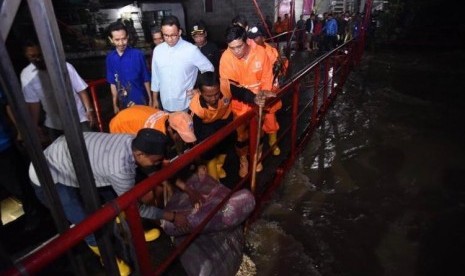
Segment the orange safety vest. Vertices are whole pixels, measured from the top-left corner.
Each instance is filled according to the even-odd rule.
[[[275,48],[268,43],[265,42],[265,50],[269,59],[270,59],[271,64],[275,64],[274,63],[277,59],[279,54],[276,48]]]
[[[263,47],[250,47],[250,51],[246,59],[237,59],[229,48],[224,51],[220,60],[220,69],[219,67],[221,87],[229,86],[229,80],[233,81],[257,94],[260,91],[264,90],[271,91],[273,78],[272,73],[272,65]],[[236,116],[240,116],[249,110],[251,106],[234,99],[232,101],[232,111]]]
[[[216,109],[210,106],[205,107],[201,105],[201,93],[195,93],[190,103],[190,110],[197,116],[201,119],[203,123],[211,123],[218,120],[226,119],[230,116],[231,112],[231,95],[229,85],[226,87],[220,87],[222,97],[218,101],[218,105]]]
[[[288,31],[291,29],[289,29],[291,24],[290,23],[290,18],[284,18],[282,21],[282,27],[284,31]]]
[[[270,61],[272,66],[273,66],[276,61],[278,60],[279,54],[276,48],[265,42],[265,46],[264,48],[267,55]],[[272,106],[265,110],[269,113],[274,113],[282,107],[282,103],[283,102],[279,101]],[[273,91],[277,91],[279,88],[278,80],[277,77],[275,81],[273,84]],[[286,67],[287,67],[285,62],[283,60],[284,64],[283,65],[285,69],[283,71],[285,72]],[[279,74],[280,77],[283,74]],[[255,45],[259,47],[261,46]]]
[[[270,60],[272,65],[278,60],[279,54],[279,53],[276,48],[265,42],[265,50]],[[282,66],[283,66],[279,76],[285,76],[288,68],[288,62],[287,58],[281,58]],[[277,86],[276,83],[273,85]]]
[[[110,121],[109,128],[110,133],[118,133],[131,134],[136,135],[139,130],[143,128],[152,128],[160,131],[166,134],[166,121],[168,118],[168,113],[158,109],[152,107],[141,105],[134,105],[118,112],[114,118]]]
[[[274,24],[274,30],[276,34],[278,34],[282,33],[286,31],[284,24],[284,23],[282,20],[281,22],[277,21]]]

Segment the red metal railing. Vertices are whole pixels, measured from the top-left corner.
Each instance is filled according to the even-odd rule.
[[[124,211],[130,228],[132,241],[135,249],[140,275],[159,275],[165,271],[174,259],[186,249],[203,228],[234,192],[241,188],[250,179],[250,174],[237,183],[228,196],[213,210],[209,214],[200,225],[193,230],[191,235],[182,242],[156,270],[151,265],[147,246],[144,238],[141,220],[137,207],[138,199],[172,176],[204,152],[212,147],[231,133],[240,125],[246,123],[250,125],[250,156],[254,156],[256,148],[256,138],[258,131],[257,110],[252,110],[238,118],[215,134],[185,153],[181,155],[166,167],[149,178],[139,183],[131,190],[114,200],[106,204],[100,209],[88,217],[81,223],[54,238],[47,244],[16,262],[15,266],[1,273],[3,275],[20,275],[36,273],[65,253],[80,242],[88,235],[99,229],[116,217],[120,212]],[[270,105],[277,101],[286,97],[291,97],[291,121],[290,126],[281,129],[277,143],[283,142],[284,137],[290,137],[288,146],[290,150],[286,159],[276,168],[274,177],[261,194],[255,194],[257,205],[249,219],[249,223],[253,222],[260,212],[261,208],[278,186],[300,152],[304,149],[312,134],[345,82],[352,66],[358,64],[364,49],[364,34],[356,41],[352,40],[331,52],[320,57],[299,72],[281,88],[276,99]],[[98,126],[101,131],[103,126],[97,92],[97,87],[107,83],[103,80],[89,82],[91,94],[93,98],[98,120]],[[299,107],[299,98],[307,92],[312,100],[303,106]],[[301,90],[302,82],[312,80],[313,85],[312,89]],[[298,121],[303,120],[308,122],[299,136]],[[261,161],[265,160],[270,154],[271,148],[262,155]]]
[[[108,84],[107,83],[106,79],[98,79],[100,80],[96,80],[88,81],[88,84],[93,103],[96,115],[97,122],[97,126],[99,131],[102,132],[104,131],[102,115],[101,107],[100,103],[98,99],[98,88],[103,85]],[[108,91],[109,93],[109,88]]]

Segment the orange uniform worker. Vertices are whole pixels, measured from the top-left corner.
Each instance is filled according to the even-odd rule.
[[[272,92],[256,95],[249,90],[238,87],[228,81],[220,83],[217,73],[211,72],[206,72],[199,75],[198,82],[198,88],[200,93],[195,94],[190,104],[190,109],[193,113],[194,131],[198,141],[202,141],[215,133],[221,128],[233,121],[233,115],[231,105],[232,98],[250,104],[255,103],[260,106],[264,106],[267,98],[275,96]],[[208,160],[207,167],[208,174],[216,179],[225,178],[226,176],[223,166],[229,146],[233,143],[235,137],[234,133],[224,139],[213,148],[202,156],[203,159]]]
[[[289,14],[285,14],[284,17],[283,21],[282,19],[282,24],[284,31],[291,31],[292,24],[291,23],[291,18],[290,20]]]
[[[136,135],[139,130],[143,128],[152,128],[158,130],[162,132],[166,135],[166,121],[168,118],[169,113],[167,113],[161,110],[147,106],[141,105],[135,105],[121,111],[110,121],[109,128],[110,133],[120,133],[131,134]]]
[[[280,58],[277,49],[265,42],[265,39],[260,29],[255,26],[250,29],[247,34],[248,38],[254,41],[254,44],[249,44],[254,47],[263,47],[270,61],[273,65],[273,76],[274,80],[273,87],[273,91],[277,91],[279,88],[279,79],[285,76],[287,69],[288,65],[288,61],[284,58]],[[269,122],[274,122],[269,124],[265,124],[263,128],[264,132],[268,134],[268,141],[270,146],[272,146],[276,143],[277,139],[277,132],[279,128],[279,125],[276,119],[275,112],[282,108],[282,103],[283,102],[279,101],[270,107],[265,115],[265,120]],[[280,153],[280,148],[276,145],[273,150],[273,155],[278,156]]]
[[[220,89],[219,79],[216,73],[212,72],[206,72],[198,76],[198,88],[200,93],[195,93],[190,103],[190,109],[193,113],[194,131],[199,142],[204,140],[215,133],[221,128],[233,121],[233,115],[231,109],[231,101],[232,97],[229,88],[225,89]],[[234,142],[234,135],[229,135],[201,157],[207,161],[207,171],[210,176],[218,180],[226,177],[226,173],[223,167],[227,154],[228,146]]]
[[[196,142],[197,139],[194,133],[192,116],[185,112],[178,112],[168,113],[152,107],[141,105],[134,105],[118,112],[110,122],[110,133],[136,134],[140,129],[147,128],[153,128],[165,134],[176,144],[177,142],[192,143]],[[187,193],[193,202],[199,202],[199,195],[195,191],[188,189],[182,181],[176,181],[176,186]],[[153,200],[154,195],[150,193],[141,198],[144,202]],[[162,191],[159,190],[155,192],[157,200],[159,203]],[[148,175],[154,171],[144,171],[143,174]],[[152,168],[150,169],[157,170],[161,168]],[[181,153],[177,148],[177,154]],[[166,156],[169,158],[175,156]]]
[[[273,78],[272,71],[272,65],[263,47],[253,47],[247,44],[247,37],[246,30],[239,26],[230,26],[226,32],[226,40],[228,47],[224,52],[220,60],[220,69],[219,67],[221,86],[228,86],[230,82],[236,83],[242,87],[247,89],[256,94],[262,91],[271,91]],[[236,147],[240,160],[240,166],[239,175],[244,178],[248,172],[248,161],[247,157],[248,149],[248,126],[242,124],[237,130],[238,135]],[[232,103],[232,111],[235,117],[241,116],[252,108],[250,106],[233,98]],[[264,120],[264,128],[277,129],[276,121]],[[263,170],[260,162],[257,167],[257,171]]]
[[[277,20],[273,25],[273,30],[275,34],[279,34],[284,32],[287,31],[286,27],[280,16],[279,17],[278,15]]]
[[[140,105],[135,105],[118,112],[109,123],[110,133],[117,133],[136,134],[141,128],[152,128],[162,132],[174,141],[176,145],[183,142],[188,143],[194,143],[196,139],[193,128],[192,117],[185,112],[180,112],[168,113],[152,107]],[[177,153],[179,154],[183,151],[178,148],[177,147]]]

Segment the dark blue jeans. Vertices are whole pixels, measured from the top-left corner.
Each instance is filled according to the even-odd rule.
[[[84,205],[81,199],[80,193],[78,188],[67,186],[58,182],[55,186],[63,208],[66,218],[73,224],[77,224],[84,220],[88,215],[84,208]],[[103,198],[106,201],[112,200],[116,196],[114,192],[111,187],[104,187],[98,189],[99,193]],[[53,207],[47,201],[44,191],[41,186],[39,186],[32,184],[35,189],[36,194],[39,200],[49,208]],[[90,235],[85,238],[85,240],[88,245],[95,246],[97,245],[94,235]]]

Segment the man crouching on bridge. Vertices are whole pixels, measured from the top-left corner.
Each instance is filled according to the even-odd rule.
[[[112,134],[92,132],[83,133],[96,186],[100,195],[105,201],[109,201],[133,188],[135,184],[136,167],[146,168],[159,166],[163,162],[167,138],[162,132],[152,129],[144,128],[139,131],[136,136],[124,134]],[[53,179],[56,185],[56,190],[60,198],[66,218],[73,224],[77,224],[84,220],[87,216],[79,191],[79,185],[68,148],[65,136],[61,136],[45,149],[44,153]],[[162,219],[173,222],[179,228],[189,227],[185,216],[143,204],[139,204],[139,212],[142,217],[155,220]],[[33,166],[31,165],[29,171],[29,175],[38,197],[47,207],[53,207],[48,203]],[[99,250],[94,235],[89,235],[85,239],[88,246],[99,256]],[[121,275],[129,275],[131,268],[118,258],[117,263]]]

